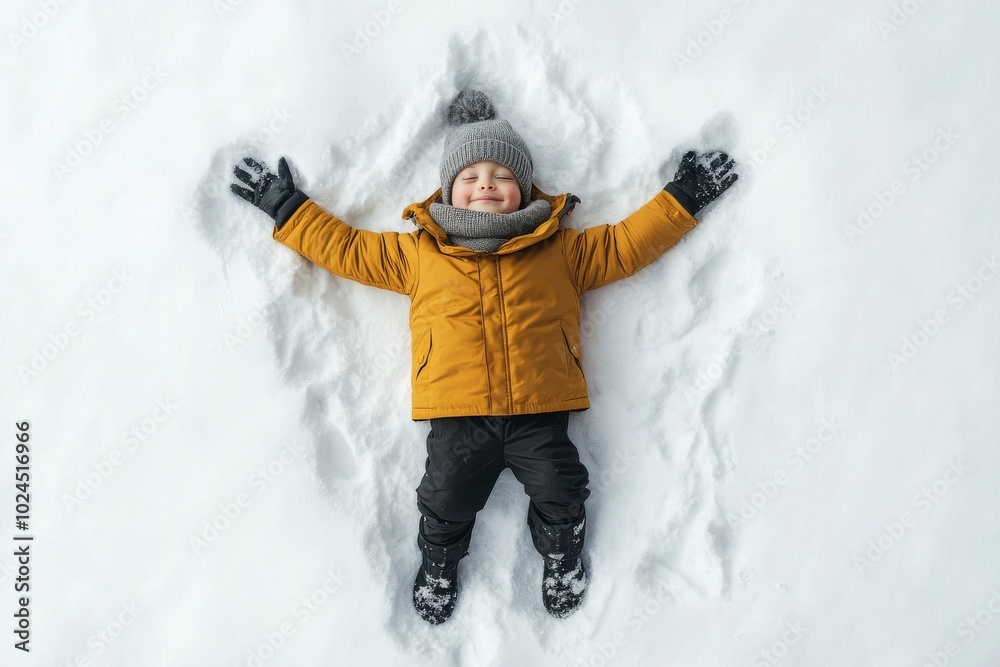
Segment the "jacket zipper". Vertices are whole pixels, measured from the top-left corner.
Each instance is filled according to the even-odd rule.
[[[501,327],[503,334],[504,357],[506,372],[506,381],[508,405],[507,410],[508,413],[512,412],[512,390],[510,374],[509,352],[507,332],[506,314],[503,289],[500,266],[500,256],[495,256],[498,287],[500,301],[501,321]]]
[[[507,397],[508,403],[507,412],[511,414],[513,405],[508,340],[507,333],[506,314],[500,265],[500,257],[495,255],[495,261],[500,302],[501,320],[501,326],[503,333],[504,341],[504,359],[506,371],[506,379]],[[579,199],[570,193],[567,196],[566,202],[559,213],[558,218],[560,219],[574,208]]]

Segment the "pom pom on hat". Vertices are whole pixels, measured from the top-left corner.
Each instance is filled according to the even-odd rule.
[[[448,125],[456,126],[468,123],[490,120],[496,118],[496,112],[491,100],[485,93],[477,90],[468,90],[460,92],[450,106],[448,112]]]

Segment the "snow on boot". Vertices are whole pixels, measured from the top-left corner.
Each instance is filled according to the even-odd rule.
[[[415,579],[413,591],[413,604],[415,609],[424,620],[434,625],[442,623],[450,617],[456,605],[458,593],[457,570],[458,563],[435,562],[426,552],[423,556],[421,567]]]
[[[542,588],[543,603],[548,612],[558,618],[564,618],[573,613],[580,604],[588,583],[588,577],[581,558],[556,558],[544,557],[544,566]]]
[[[580,604],[588,583],[588,578],[581,557],[585,534],[586,517],[582,517],[576,524],[556,528],[535,517],[529,521],[536,549],[543,557],[544,564],[542,584],[542,592],[543,604],[549,613],[559,618],[564,618],[572,613]]]

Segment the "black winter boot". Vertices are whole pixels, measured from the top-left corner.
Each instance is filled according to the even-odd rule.
[[[548,612],[558,618],[564,618],[573,613],[580,604],[588,583],[588,577],[581,558],[553,558],[545,557],[543,574],[542,591],[543,603]]]
[[[585,535],[585,517],[581,518],[575,525],[559,528],[552,527],[534,516],[528,525],[532,527],[533,538],[536,548],[542,555],[544,564],[542,586],[543,603],[547,611],[555,617],[564,618],[573,613],[582,601],[588,582],[588,577],[581,556]]]
[[[446,549],[425,545],[422,549],[422,562],[414,583],[413,594],[413,604],[415,609],[424,620],[435,625],[445,622],[451,615],[456,605],[458,594],[457,568],[459,560],[469,552],[464,548]]]

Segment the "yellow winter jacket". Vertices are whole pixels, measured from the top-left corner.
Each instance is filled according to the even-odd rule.
[[[560,227],[560,220],[581,200],[570,193],[551,196],[533,186],[531,199],[544,198],[552,205],[552,215],[531,232],[508,240],[496,252],[479,252],[447,243],[447,234],[430,218],[429,205],[440,199],[440,188],[427,200],[407,206],[402,214],[419,228],[409,233],[377,232],[353,228],[308,199],[272,237],[335,275],[410,296],[412,420],[419,421],[448,416],[524,414],[566,410],[584,410],[590,408],[580,340],[580,294],[629,276],[648,265],[698,223],[667,191],[660,191],[647,203],[618,224],[601,224],[581,231]]]

